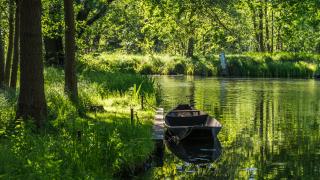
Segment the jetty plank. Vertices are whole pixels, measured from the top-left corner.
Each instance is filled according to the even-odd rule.
[[[163,140],[164,136],[164,112],[163,108],[159,108],[156,110],[156,114],[154,119],[153,128],[153,139],[156,140]]]

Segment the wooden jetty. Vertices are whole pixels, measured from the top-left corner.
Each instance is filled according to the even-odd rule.
[[[156,114],[154,119],[153,128],[153,140],[159,141],[163,141],[164,135],[164,112],[163,108],[159,108],[156,110]]]
[[[153,124],[153,139],[155,143],[155,147],[153,155],[153,162],[155,167],[159,167],[163,166],[164,148],[164,112],[163,108],[158,108],[156,111],[156,113]]]

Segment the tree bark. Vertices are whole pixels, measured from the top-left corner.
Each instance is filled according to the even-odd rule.
[[[20,72],[21,70],[20,83],[20,92],[18,102],[18,107],[16,117],[18,118],[22,118],[25,120],[32,119],[35,123],[38,128],[42,128],[44,126],[47,113],[47,107],[45,98],[44,87],[43,65],[42,52],[42,42],[41,19],[41,0],[22,0],[21,3],[20,16],[21,20],[20,25],[20,44],[21,48],[20,53],[21,59]]]
[[[55,36],[57,37],[46,37],[44,38],[45,50],[46,51],[45,56],[45,60],[47,65],[59,66],[63,66],[64,65],[64,61],[63,42],[63,37],[60,35]]]
[[[251,10],[252,16],[253,29],[254,33],[254,37],[256,41],[256,44],[255,49],[258,53],[259,49],[259,41],[260,43],[259,36],[257,28],[258,29],[256,14],[257,14],[255,8],[251,2],[249,1],[248,0],[248,4]]]
[[[262,0],[260,0],[259,15],[259,44],[260,52],[264,52],[265,50],[264,46],[264,42],[263,29],[264,29],[263,26],[263,5]]]
[[[194,55],[194,45],[195,41],[193,37],[190,37],[188,41],[188,45],[187,52],[186,53],[187,57],[193,57]]]
[[[188,23],[187,32],[187,33],[189,36],[187,47],[186,56],[189,57],[193,57],[194,55],[194,48],[195,40],[193,36],[194,34],[195,29],[194,26],[194,19],[193,21],[194,13],[195,13],[193,9],[191,7],[191,10]]]
[[[75,103],[77,103],[78,97],[77,85],[77,81],[75,67],[75,29],[74,14],[73,1],[71,0],[64,0],[65,23],[65,89],[71,100]]]
[[[99,50],[101,35],[100,33],[99,33],[94,36],[92,44],[93,50],[97,51],[98,50]]]
[[[268,17],[269,19],[268,10],[268,0],[265,0],[265,24],[266,36],[265,40],[266,38],[266,43],[267,51],[270,52],[271,52],[270,42],[269,33],[269,21]]]
[[[11,77],[10,84],[10,88],[16,89],[17,78],[17,74],[19,62],[19,45],[20,21],[20,0],[16,0],[15,25],[14,45],[13,61],[12,66]]]
[[[274,50],[274,11],[272,6],[272,18],[271,33],[271,51],[273,54]]]
[[[256,16],[254,12],[253,19],[254,32],[257,45],[256,47],[256,51],[259,51],[260,47],[259,49],[259,45],[260,39],[258,38],[260,38],[258,33],[257,26],[258,26],[256,20]]]
[[[4,73],[5,63],[4,50],[4,46],[2,34],[2,23],[0,23],[0,88],[3,88],[4,86]],[[1,12],[0,14],[0,20],[1,18]]]
[[[13,49],[13,42],[14,24],[14,0],[9,0],[9,28],[8,45],[7,55],[6,59],[5,68],[4,82],[6,86],[9,86],[11,70],[12,55]]]
[[[54,32],[55,34],[48,37],[46,36],[44,37],[45,53],[45,61],[47,65],[56,66],[63,66],[64,64],[63,39],[62,30],[62,29],[63,28],[60,28]],[[57,18],[57,14],[60,15],[62,6],[60,3],[53,3],[50,7],[49,12],[49,16],[51,20],[55,23],[59,23],[60,21],[59,15]]]
[[[282,43],[281,40],[282,42],[281,37],[281,27],[282,29],[281,25],[279,25],[277,35],[277,51],[282,51]]]

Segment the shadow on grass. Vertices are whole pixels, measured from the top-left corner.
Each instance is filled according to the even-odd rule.
[[[33,178],[63,178],[72,177],[105,178],[109,178],[123,169],[132,169],[138,164],[148,158],[149,154],[153,148],[152,140],[147,137],[151,137],[151,123],[143,123],[131,125],[130,120],[126,114],[110,114],[105,113],[97,114],[93,119],[81,119],[71,120],[63,127],[59,127],[57,132],[40,134],[34,134],[21,126],[18,134],[8,140],[0,143],[0,164],[2,164],[0,168],[0,176],[4,178],[20,178],[24,177]]]

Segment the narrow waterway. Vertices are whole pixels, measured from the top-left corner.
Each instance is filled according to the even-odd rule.
[[[278,179],[282,178],[291,179],[316,179],[320,177],[320,81],[310,80],[264,79],[238,79],[216,78],[197,78],[181,76],[177,77],[160,76],[156,78],[162,90],[162,99],[161,106],[167,111],[181,103],[193,103],[197,109],[205,111],[220,121],[223,127],[217,138],[212,143],[220,152],[212,155],[210,162],[205,163],[192,163],[180,156],[170,147],[166,148],[162,167],[155,167],[146,174],[151,179],[177,178],[196,179],[200,178],[237,179]],[[180,144],[179,146],[188,147]]]

